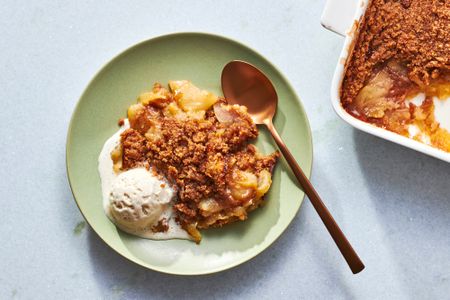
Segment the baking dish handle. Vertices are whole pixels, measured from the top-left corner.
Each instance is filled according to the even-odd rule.
[[[359,0],[327,0],[326,5],[323,11],[321,18],[321,23],[325,28],[338,34],[344,36],[352,27],[356,10],[360,2]]]

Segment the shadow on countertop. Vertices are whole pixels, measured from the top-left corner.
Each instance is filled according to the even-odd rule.
[[[312,233],[305,230],[308,222],[305,213],[300,212],[285,232],[271,247],[248,262],[229,270],[214,274],[197,276],[179,276],[165,274],[146,269],[122,257],[104,243],[90,227],[88,231],[88,240],[91,262],[97,284],[106,298],[144,298],[167,299],[204,298],[208,299],[223,298],[235,298],[245,294],[252,290],[254,295],[258,295],[258,286],[270,281],[274,274],[282,276],[284,264],[281,259],[294,254],[303,257],[303,261],[313,261],[320,273],[315,279],[308,278],[302,270],[298,270],[299,278],[293,278],[294,282],[298,282],[298,295],[305,291],[305,286],[310,286],[314,280],[333,282],[342,295],[349,300],[354,298],[342,279],[342,273],[348,273],[346,266],[341,269],[334,269],[329,267],[336,264],[336,257],[330,254],[330,249]],[[301,246],[293,250],[294,239],[302,239]],[[319,296],[321,291],[317,291]]]
[[[449,219],[450,207],[450,164],[416,151],[359,131],[355,129],[354,133],[355,147],[362,173],[367,183],[368,188],[378,195],[375,199],[382,201],[382,206],[395,204],[395,208],[420,209],[431,209],[435,217]]]
[[[161,273],[144,268],[122,257],[104,243],[93,230],[89,228],[89,237],[90,255],[93,267],[96,271],[95,277],[105,298],[113,297],[120,298],[124,297],[139,298],[151,297],[157,299],[163,298],[178,299],[207,297],[206,298],[224,297],[228,295],[239,296],[251,284],[257,282],[259,277],[263,276],[260,272],[267,272],[276,268],[277,255],[275,250],[276,246],[272,247],[272,251],[267,251],[250,262],[227,271],[209,275],[191,276],[180,276]],[[257,264],[258,273],[254,272]],[[243,282],[249,282],[246,286]]]
[[[397,273],[404,285],[410,287],[407,292],[411,298],[441,298],[446,289],[443,285],[448,284],[448,269],[450,257],[448,250],[450,243],[450,236],[447,231],[450,226],[450,164],[388,141],[367,134],[358,130],[354,130],[354,140],[358,161],[377,216],[382,222],[385,237],[383,243],[387,246],[396,265]],[[425,287],[433,287],[432,291]]]

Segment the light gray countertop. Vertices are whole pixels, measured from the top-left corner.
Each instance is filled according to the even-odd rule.
[[[330,104],[330,82],[343,42],[342,38],[322,28],[319,21],[324,1],[67,1],[6,1],[0,7],[0,93],[2,126],[0,130],[0,188],[1,194],[0,299],[85,299],[202,298],[283,299],[287,298],[358,299],[444,299],[450,294],[450,165],[446,163],[355,130],[338,118]],[[314,148],[313,182],[344,231],[365,262],[367,268],[359,275],[352,275],[309,202],[305,201],[298,215],[285,233],[273,246],[246,264],[218,274],[198,277],[169,276],[144,269],[124,259],[103,243],[85,223],[73,200],[66,177],[65,162],[65,139],[70,116],[80,94],[98,69],[116,54],[141,40],[176,31],[204,31],[224,35],[245,43],[270,59],[290,80],[305,106],[313,132]]]

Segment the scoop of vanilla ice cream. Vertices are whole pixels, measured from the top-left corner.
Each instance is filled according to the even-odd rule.
[[[158,221],[172,199],[174,195],[173,190],[163,181],[159,179],[144,168],[131,169],[120,174],[114,179],[109,197],[110,203],[110,212],[116,223],[121,229],[130,233],[134,233],[148,230]]]

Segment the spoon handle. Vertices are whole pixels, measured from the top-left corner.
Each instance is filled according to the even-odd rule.
[[[354,274],[356,274],[363,270],[365,266],[356,253],[327,208],[314,188],[311,183],[305,175],[293,156],[288,149],[273,125],[272,120],[265,123],[282,153],[292,170],[295,176],[317,212],[348,264]]]

